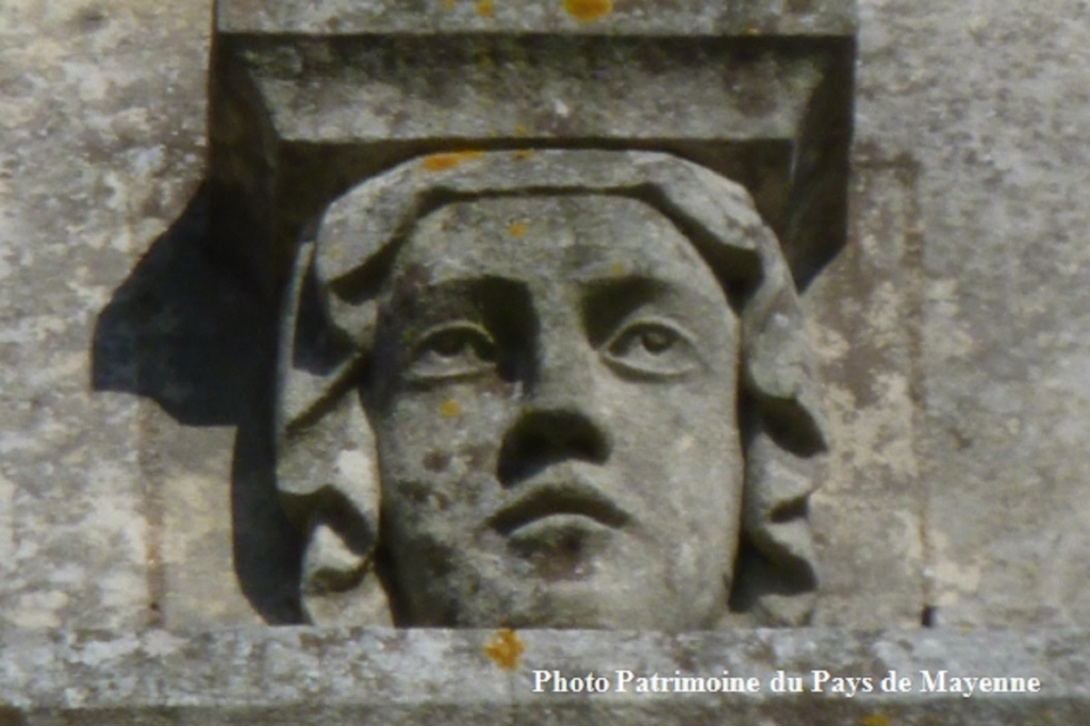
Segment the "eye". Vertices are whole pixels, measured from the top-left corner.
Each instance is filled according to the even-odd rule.
[[[671,378],[684,375],[698,367],[700,363],[691,334],[672,322],[658,319],[641,319],[623,325],[605,345],[602,354],[607,362],[623,374],[640,378]]]
[[[410,378],[426,381],[466,377],[483,373],[492,369],[496,362],[496,346],[490,334],[482,327],[474,323],[463,321],[438,326],[425,332],[415,346],[406,372]]]

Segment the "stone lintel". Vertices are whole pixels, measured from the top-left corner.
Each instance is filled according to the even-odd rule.
[[[767,630],[680,634],[586,631],[527,631],[516,634],[471,630],[253,628],[184,633],[157,631],[132,633],[22,632],[0,640],[0,717],[8,723],[158,723],[165,720],[192,723],[640,723],[667,721],[674,723],[1078,723],[1090,709],[1090,690],[1085,677],[1090,631],[933,631],[858,632],[827,629]],[[638,691],[637,677],[723,677],[725,672],[759,684],[754,692]],[[1037,693],[984,693],[979,680],[971,697],[954,677],[1039,679]],[[605,677],[609,688],[598,693],[575,692],[573,678],[591,675]],[[781,669],[786,677],[800,677],[801,693],[776,693],[770,685]],[[892,672],[912,685],[906,692],[883,692],[882,681]],[[535,670],[568,678],[568,692],[558,691],[542,675],[535,693]],[[870,686],[848,697],[847,677],[870,679]],[[633,678],[623,688],[619,670],[630,670]]]
[[[789,0],[690,2],[666,12],[652,2],[447,0],[416,3],[352,2],[336,0],[314,3],[223,0],[218,4],[210,92],[210,184],[214,235],[275,289],[283,281],[298,240],[330,201],[353,185],[415,155],[463,149],[546,148],[632,148],[676,153],[744,184],[779,237],[801,284],[843,244],[855,42],[854,3],[837,0]],[[603,11],[595,19],[574,20],[575,6]]]
[[[427,35],[461,33],[560,33],[653,36],[752,36],[756,35],[849,36],[856,30],[855,3],[851,0],[702,0],[666,4],[652,0],[638,0],[565,2],[561,0],[430,0],[413,3],[393,3],[382,0],[321,0],[313,3],[296,0],[219,0],[216,17],[217,32],[229,34],[312,34],[335,35],[387,34]]]

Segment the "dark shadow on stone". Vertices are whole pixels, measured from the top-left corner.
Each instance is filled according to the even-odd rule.
[[[272,380],[275,362],[277,303],[268,299],[239,266],[210,247],[207,190],[200,189],[182,214],[153,244],[98,317],[92,345],[92,388],[96,391],[126,392],[153,400],[176,421],[187,426],[236,426],[231,488],[234,567],[242,590],[257,612],[270,623],[299,622],[298,573],[301,548],[299,538],[281,510],[276,494],[271,436]]]
[[[256,415],[240,425],[236,435],[232,475],[232,520],[235,569],[244,593],[265,620],[274,624],[302,623],[303,619],[299,591],[302,543],[298,532],[287,519],[277,496],[271,429],[273,413],[271,387],[262,387],[265,395],[258,397],[253,410]]]
[[[177,421],[189,426],[236,425],[249,408],[253,390],[268,369],[263,359],[272,354],[268,307],[244,276],[210,251],[206,243],[208,224],[206,195],[200,189],[179,219],[155,241],[97,319],[93,345],[93,388],[97,391],[124,391],[152,399]]]
[[[12,725],[12,726],[29,724],[23,712],[16,707],[6,704],[0,704],[0,726]]]

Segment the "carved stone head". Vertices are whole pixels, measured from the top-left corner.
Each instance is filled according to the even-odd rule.
[[[692,629],[717,628],[739,613],[753,613],[761,622],[798,623],[807,617],[815,584],[806,502],[813,485],[813,455],[824,448],[815,390],[794,286],[778,245],[741,187],[697,165],[660,153],[592,151],[521,151],[437,156],[408,163],[360,185],[330,206],[314,240],[302,246],[284,319],[277,420],[278,484],[286,507],[308,534],[300,592],[309,617],[319,622],[417,625]]]

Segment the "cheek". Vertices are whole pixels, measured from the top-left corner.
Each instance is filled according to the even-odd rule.
[[[664,467],[670,467],[671,497],[693,525],[712,519],[721,524],[727,520],[735,518],[740,511],[744,473],[744,465],[738,433],[734,428],[726,426],[706,426],[699,428],[680,429],[675,439],[662,449]]]
[[[639,492],[647,508],[659,515],[663,527],[720,535],[728,523],[736,521],[740,513],[744,467],[733,392],[721,385],[707,387],[704,391],[676,388],[669,392],[663,387],[662,396],[644,397],[638,405],[632,400],[616,413],[616,422],[627,425],[617,440],[619,444],[615,454],[624,459],[630,486]]]
[[[682,429],[664,453],[665,466],[672,468],[669,492],[663,496],[669,500],[669,505],[660,508],[660,512],[670,512],[672,517],[663,516],[660,536],[673,544],[677,552],[679,577],[687,571],[698,579],[707,578],[709,573],[729,574],[733,568],[740,532],[744,490],[744,460],[737,429],[727,417],[717,416],[718,424]]]
[[[511,415],[511,405],[504,398],[464,385],[452,385],[427,391],[402,393],[392,398],[390,405],[375,421],[377,445],[384,484],[395,483],[418,490],[438,491],[440,496],[448,498],[459,496],[459,490],[476,487],[494,477],[503,428]]]
[[[705,376],[690,381],[673,384],[627,384],[613,392],[614,410],[611,425],[618,439],[631,441],[633,447],[647,448],[649,455],[670,454],[681,460],[694,456],[713,458],[727,454],[731,444],[738,441],[737,408],[733,376],[721,379]],[[715,442],[722,446],[696,446],[707,441]]]

